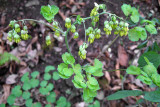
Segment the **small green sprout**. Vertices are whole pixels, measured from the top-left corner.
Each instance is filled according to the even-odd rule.
[[[27,92],[23,92],[22,96],[24,100],[25,99],[26,100],[30,98],[31,95],[30,92],[26,91]]]
[[[52,103],[54,103],[56,100],[56,94],[53,92],[51,92],[47,97],[46,95],[47,102]]]
[[[53,78],[52,76],[53,80],[59,80],[60,78],[60,77],[57,71],[53,72]]]
[[[31,77],[34,78],[36,78],[39,74],[39,72],[37,71],[35,71],[31,73]]]
[[[50,80],[51,79],[51,75],[49,73],[45,73],[44,76],[44,80]]]
[[[48,82],[44,80],[42,81],[41,81],[40,85],[41,87],[45,87],[48,83]]]
[[[48,65],[45,69],[46,74],[47,73],[51,71],[55,70],[55,67],[50,65]]]
[[[26,106],[29,107],[32,105],[33,100],[30,98],[31,99],[27,99],[25,103]]]

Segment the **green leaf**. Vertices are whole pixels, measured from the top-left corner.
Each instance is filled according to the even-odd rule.
[[[75,87],[78,88],[86,88],[87,87],[85,83],[83,82],[84,80],[83,76],[81,75],[83,74],[77,74],[74,76],[74,80],[71,81],[73,82]]]
[[[123,4],[121,7],[122,10],[125,15],[125,16],[129,16],[131,14],[132,10],[131,6],[126,4]]]
[[[150,25],[146,25],[145,28],[150,34],[157,34],[157,30],[153,24],[148,24]]]
[[[33,104],[32,107],[42,107],[41,103],[39,102],[37,102]]]
[[[131,96],[138,96],[143,94],[143,92],[139,90],[121,90],[123,91],[119,91],[107,97],[107,100],[116,100],[120,99]]]
[[[2,103],[1,105],[0,103],[0,107],[6,107],[6,105]]]
[[[29,76],[29,72],[27,72],[21,77],[21,81],[24,82],[28,82],[29,81],[29,77],[27,76]]]
[[[148,40],[147,40],[143,42],[136,47],[139,49],[143,48],[147,46]]]
[[[79,25],[81,24],[82,20],[81,16],[79,15],[78,14],[76,20]]]
[[[32,104],[33,100],[30,98],[31,99],[27,99],[25,103],[26,107],[30,107]]]
[[[21,86],[19,85],[15,86],[12,90],[12,95],[14,95],[16,97],[20,97],[22,94]]]
[[[82,69],[80,64],[76,64],[73,69],[74,71],[74,73],[78,74],[76,73],[81,73]]]
[[[52,107],[51,104],[46,104],[45,107]]]
[[[32,88],[38,87],[39,84],[39,80],[37,79],[32,78],[30,81],[30,84]]]
[[[39,72],[37,71],[35,71],[31,73],[32,78],[36,78],[39,74]]]
[[[44,80],[50,80],[51,79],[51,75],[49,73],[45,73],[44,76]]]
[[[128,35],[129,39],[132,41],[138,41],[139,39],[144,40],[147,38],[147,34],[145,29],[141,27],[135,27],[131,29],[130,28]]]
[[[160,102],[160,91],[159,90],[155,90],[157,91],[146,92],[144,98],[145,99],[152,102]]]
[[[144,59],[145,56],[149,61],[149,62],[153,63],[153,64],[157,69],[160,64],[160,55],[157,53],[152,51],[148,51],[150,52],[147,52],[141,55],[138,61],[139,67],[142,67],[146,65],[147,64],[145,60]]]
[[[53,73],[53,80],[59,80],[60,78],[60,77],[57,71],[56,71],[54,72]]]
[[[27,82],[23,84],[22,89],[26,91],[27,90],[31,89],[31,84],[28,82]]]
[[[158,42],[154,42],[154,44],[152,46],[152,51],[157,52],[157,54],[160,50],[160,48],[158,44],[156,43]]]
[[[63,74],[68,77],[72,76],[74,72],[72,68],[64,68],[63,70]]]
[[[41,81],[40,85],[41,87],[45,87],[48,83],[48,82],[44,80],[42,81]]]
[[[62,96],[56,101],[57,107],[66,107],[67,103],[67,101],[65,97]]]
[[[40,89],[39,87],[39,92],[43,95],[47,95],[49,92],[47,88],[41,87]]]
[[[131,65],[132,66],[128,67],[126,71],[128,74],[137,75],[141,74],[141,69],[138,67]]]
[[[152,74],[151,78],[154,84],[158,86],[159,88],[160,86],[160,75],[158,74]]]
[[[100,107],[100,102],[97,100],[96,100],[93,105],[93,107]]]
[[[148,77],[140,75],[136,78],[142,81],[144,83],[148,85],[151,85],[152,84],[152,80]]]
[[[7,103],[10,105],[14,104],[16,97],[14,95],[10,95],[7,99]]]
[[[75,63],[75,61],[74,57],[70,54],[66,52],[66,54],[65,52],[62,56],[62,58],[65,64],[71,64],[71,65]]]
[[[52,6],[48,5],[49,6],[41,6],[41,11],[40,12],[45,19],[49,22],[53,21],[51,20],[55,18],[53,17],[58,13],[59,9],[57,6],[53,5]]]
[[[53,92],[51,92],[49,96],[48,94],[47,98],[46,96],[47,102],[52,103],[54,103],[56,100],[56,94]]]
[[[49,91],[53,90],[54,86],[52,83],[49,83],[46,87],[47,90]]]
[[[26,100],[30,98],[30,94],[31,96],[30,92],[23,92],[22,96],[24,100],[25,99]]]
[[[89,77],[87,83],[88,88],[93,91],[96,91],[100,89],[98,82],[94,77]]]
[[[51,71],[56,69],[54,68],[56,67],[49,65],[46,67],[45,66],[45,71],[46,73]]]
[[[139,22],[139,15],[140,17],[138,10],[134,7],[132,7],[132,15],[130,16],[131,20],[135,23]]]
[[[98,94],[97,93],[96,91],[93,91],[88,88],[84,88],[83,91],[83,98],[85,102],[92,102],[94,97]]]

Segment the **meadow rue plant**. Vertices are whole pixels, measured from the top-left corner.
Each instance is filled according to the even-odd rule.
[[[103,4],[99,4],[95,3],[95,5],[91,12],[89,17],[83,18],[79,15],[77,15],[76,19],[73,23],[70,18],[65,18],[65,27],[68,29],[65,31],[60,27],[58,22],[54,18],[57,13],[58,13],[59,9],[56,5],[41,6],[41,12],[40,12],[45,19],[50,23],[52,23],[51,25],[37,20],[31,19],[24,19],[15,21],[15,20],[11,21],[9,25],[12,29],[8,33],[8,40],[18,43],[22,40],[29,40],[27,26],[23,24],[24,26],[22,30],[18,22],[32,21],[43,24],[51,28],[54,32],[55,38],[64,36],[66,45],[68,52],[65,52],[62,56],[63,63],[58,65],[58,72],[54,72],[52,76],[49,70],[55,70],[55,68],[51,66],[46,67],[43,79],[45,79],[40,82],[36,77],[40,74],[37,72],[33,72],[30,79],[29,73],[24,74],[21,80],[23,82],[23,86],[16,87],[16,91],[17,95],[12,94],[8,97],[7,102],[11,105],[13,104],[16,97],[23,96],[26,101],[26,106],[32,105],[36,107],[41,107],[41,104],[30,99],[30,95],[29,90],[38,87],[40,83],[39,91],[39,93],[47,97],[47,101],[50,102],[45,107],[50,107],[50,104],[55,102],[55,93],[50,91],[53,91],[54,85],[48,82],[52,77],[54,80],[58,80],[60,78],[67,79],[73,76],[72,82],[75,87],[83,90],[83,97],[84,101],[88,102],[92,102],[94,98],[97,94],[97,92],[100,88],[99,84],[96,78],[103,76],[102,62],[97,59],[94,59],[94,64],[92,65],[88,64],[84,66],[77,63],[70,50],[67,38],[68,35],[71,31],[73,34],[73,38],[76,39],[80,36],[78,32],[77,25],[83,25],[84,27],[85,40],[83,44],[79,46],[79,50],[78,54],[81,59],[86,59],[87,49],[89,45],[93,43],[96,39],[100,39],[102,35],[101,33],[105,32],[106,35],[111,35],[114,31],[115,38],[107,48],[109,48],[115,41],[119,37],[128,36],[129,40],[133,41],[137,41],[141,39],[142,41],[147,39],[147,32],[152,35],[157,34],[156,23],[155,21],[142,18],[140,20],[140,15],[138,9],[127,4],[122,4],[121,8],[123,12],[126,17],[126,20],[114,14],[110,13],[106,11],[106,6]],[[159,87],[160,85],[159,79],[159,75],[155,66],[150,60],[147,53],[144,58],[141,62],[146,62],[147,64],[141,64],[143,69],[132,65],[127,69],[127,74],[138,75],[138,79],[144,83],[149,85],[154,84]],[[135,96],[143,94],[143,92],[137,90],[132,91],[126,90],[118,92],[113,95],[107,97],[108,100],[120,99],[129,96]],[[60,97],[56,103],[58,107],[63,104],[64,107],[69,107],[70,103],[67,102],[65,97]],[[107,18],[104,22],[103,30],[99,28],[99,16],[104,14],[108,14]],[[48,47],[51,43],[51,38],[48,34],[46,37],[46,44]],[[91,18],[91,25],[86,30],[85,22]],[[98,107],[99,103],[96,101],[92,106]],[[148,101],[148,94],[145,94],[145,97]],[[22,95],[22,88],[26,92]],[[154,48],[152,50],[156,50],[159,48]],[[154,47],[158,47],[155,44]],[[19,36],[20,34],[21,31],[21,36]]]

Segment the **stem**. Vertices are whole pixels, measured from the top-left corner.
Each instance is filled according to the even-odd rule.
[[[106,49],[107,49],[116,41],[119,36],[120,35],[116,36],[116,37],[109,45]]]
[[[113,70],[108,70],[107,72],[117,71],[118,70],[123,71],[121,70],[125,71],[127,69],[115,69]]]
[[[86,32],[85,21],[83,21],[84,28],[85,32],[85,44],[86,42]]]
[[[122,90],[124,90],[124,82],[126,78],[127,74],[127,72],[126,72],[122,80]]]
[[[64,32],[63,31],[52,26],[41,21],[36,20],[32,19],[21,19],[23,20],[19,20],[16,22],[20,21],[24,22],[22,21],[32,21],[43,24],[51,28],[55,29],[59,31],[63,34]]]
[[[65,42],[69,53],[72,54],[70,49],[69,46],[67,37],[69,32],[71,28],[68,28],[66,32],[65,33]],[[73,25],[77,24],[77,22],[74,22]]]

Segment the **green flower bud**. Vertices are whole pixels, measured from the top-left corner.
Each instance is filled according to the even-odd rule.
[[[124,26],[124,22],[122,21],[119,23],[120,27],[123,27]]]
[[[55,34],[58,38],[60,36],[60,32],[57,30],[56,29]]]
[[[15,34],[14,37],[14,41],[17,43],[19,43],[21,40],[19,35],[17,34]]]
[[[14,19],[12,22],[11,20],[9,25],[12,29],[13,28],[16,22]]]
[[[107,21],[105,21],[104,24],[105,25],[109,24],[109,22]]]
[[[112,16],[112,21],[115,22],[116,21],[116,17],[114,16]]]
[[[72,38],[77,39],[79,37],[79,33],[77,32],[76,32],[74,33],[74,37]]]
[[[27,26],[24,26],[23,28],[26,32],[28,30]]]
[[[51,39],[50,36],[46,36],[46,44],[48,47],[51,43]]]
[[[130,25],[127,23],[125,23],[124,26],[127,27]]]
[[[72,25],[71,28],[71,32],[74,33],[76,32],[76,28],[75,25]]]
[[[70,18],[66,18],[65,21],[67,23],[71,23],[71,19]]]

